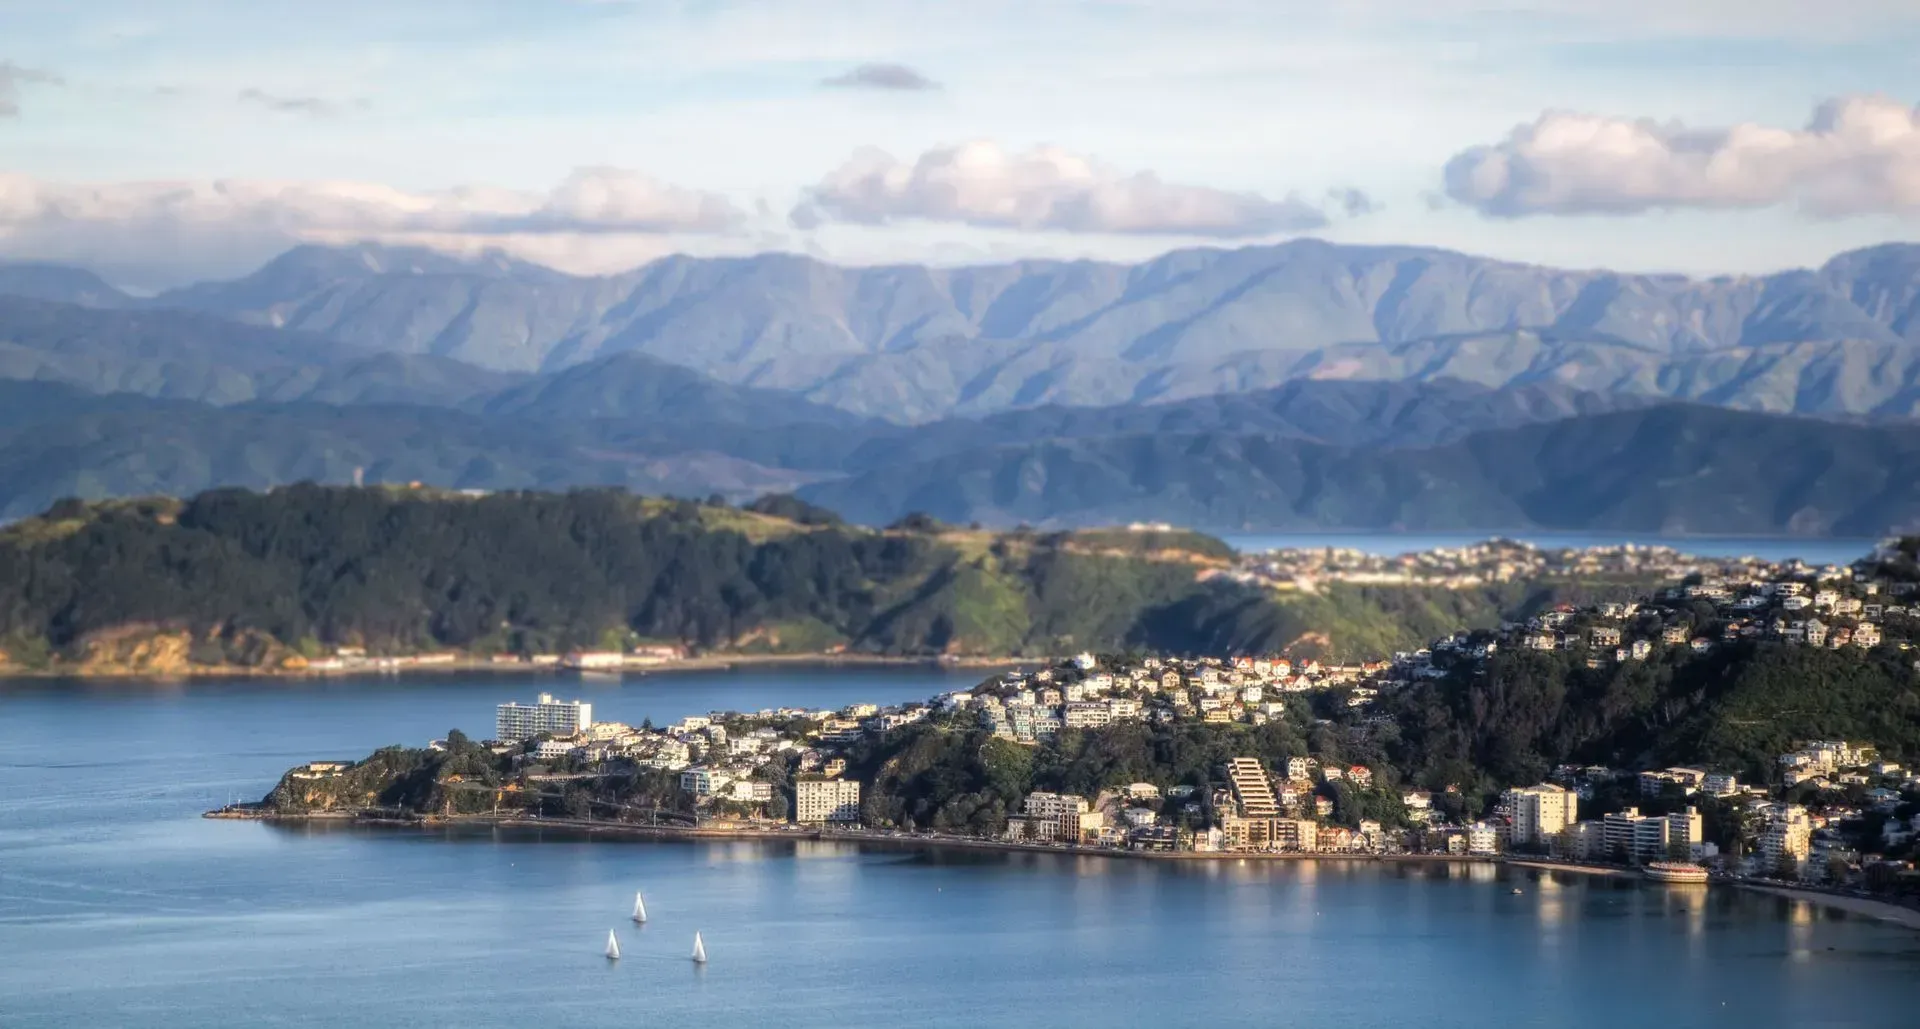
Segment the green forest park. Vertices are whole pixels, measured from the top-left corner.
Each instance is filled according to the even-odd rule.
[[[1217,539],[1189,531],[980,531],[911,516],[883,530],[860,527],[791,497],[775,496],[741,507],[594,490],[473,496],[435,490],[298,485],[262,493],[223,489],[184,499],[65,501],[0,531],[0,666],[19,672],[174,673],[203,669],[279,670],[346,646],[391,656],[446,650],[473,656],[668,643],[710,654],[836,654],[911,657],[1037,658],[1084,650],[1203,654],[1287,652],[1351,661],[1380,656],[1460,627],[1487,627],[1558,604],[1628,595],[1652,582],[1516,581],[1473,588],[1333,586],[1316,593],[1283,595],[1219,578],[1234,553]]]

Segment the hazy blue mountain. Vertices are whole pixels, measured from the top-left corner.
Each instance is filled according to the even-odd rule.
[[[1700,400],[1717,389],[1725,403],[1770,409],[1804,394],[1814,410],[1874,411],[1886,399],[1829,384],[1818,370],[1749,395],[1732,375],[1710,375],[1699,393],[1673,392],[1664,383],[1688,378],[1687,364],[1732,351],[1784,369],[1809,358],[1794,351],[1800,344],[1846,343],[1866,362],[1893,358],[1905,368],[1920,334],[1920,246],[1893,245],[1841,255],[1822,268],[1768,276],[1708,279],[1540,268],[1427,248],[1336,245],[1307,239],[1273,246],[1179,251],[1138,265],[1040,261],[957,269],[908,266],[845,268],[787,254],[731,259],[668,258],[622,275],[582,279],[502,258],[467,261],[423,251],[379,247],[297,248],[247,278],[168,293],[155,302],[323,334],[362,348],[442,355],[502,371],[554,370],[615,353],[640,352],[737,384],[782,389],[858,413],[912,421],[1051,403],[1098,405],[1265,388],[1304,376],[1387,379],[1437,375],[1490,385],[1549,380],[1588,390],[1621,389]],[[1433,372],[1408,353],[1435,353],[1448,367]]]
[[[449,487],[496,489],[614,484],[651,492],[746,497],[788,489],[863,521],[886,523],[917,509],[959,522],[1085,524],[1150,518],[1217,528],[1610,529],[1639,531],[1869,533],[1920,523],[1920,429],[1910,425],[1855,425],[1683,405],[1609,409],[1614,400],[1543,388],[1485,391],[1461,384],[1301,383],[1220,403],[1202,402],[1096,410],[1050,408],[918,426],[851,420],[844,414],[786,424],[752,421],[738,388],[694,381],[685,386],[690,401],[662,400],[667,418],[593,417],[591,410],[564,412],[564,395],[495,412],[381,403],[251,402],[224,406],[122,393],[99,396],[49,382],[0,382],[0,518],[31,513],[59,496],[185,493],[217,485],[264,486],[307,479],[345,483],[359,466],[374,481],[422,481]],[[525,399],[523,383],[501,394]]]
[[[127,306],[136,302],[134,298],[112,286],[91,271],[67,266],[33,262],[14,262],[0,261],[0,296],[19,297],[97,307],[114,307]]]
[[[100,309],[0,295],[0,378],[63,382],[98,392],[125,392],[226,402],[243,401],[258,395],[257,376],[277,377],[299,368],[333,363],[341,358],[342,347],[320,337],[243,325],[203,314],[170,310],[138,311]]]
[[[449,409],[370,404],[342,407],[318,403],[215,405],[124,394],[97,396],[56,384],[0,381],[0,519],[29,515],[62,496],[182,495],[221,484],[261,488],[303,480],[345,483],[361,468],[369,482],[423,482],[460,489],[563,488],[578,485],[621,485],[641,492],[704,496],[715,491],[741,498],[788,489],[809,479],[716,453],[682,447],[666,452],[627,447],[595,426],[550,426],[481,417]]]
[[[456,405],[508,388],[524,377],[475,367],[440,356],[368,352],[310,334],[239,323],[201,313],[167,309],[101,309],[0,295],[0,379],[64,383],[97,393],[127,393],[228,404],[259,400],[309,400],[339,404],[374,402]]]
[[[1650,406],[1660,401],[1636,395],[1587,393],[1548,383],[1497,390],[1452,380],[1413,383],[1305,379],[1270,389],[1165,403],[1083,408],[1054,405],[1009,411],[976,419],[949,419],[906,428],[874,431],[843,460],[846,471],[865,471],[978,448],[1052,440],[1207,433],[1252,434],[1313,440],[1342,446],[1404,448],[1446,443],[1479,431],[1551,421],[1586,414]]]
[[[916,509],[953,522],[1089,524],[1151,519],[1210,528],[1564,529],[1657,532],[1876,534],[1920,524],[1920,426],[1858,426],[1689,405],[1663,405],[1480,433],[1452,443],[1421,449],[1353,448],[1294,438],[1219,432],[1100,437],[984,447],[808,486],[799,495],[861,521],[884,523]]]
[[[862,424],[866,420],[839,409],[811,402],[791,392],[728,385],[684,367],[634,352],[616,354],[534,378],[495,393],[481,407],[488,414],[560,421],[600,419],[624,422],[721,423],[761,426],[807,423],[839,427]]]

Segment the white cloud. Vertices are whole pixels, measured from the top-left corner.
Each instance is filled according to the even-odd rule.
[[[641,237],[629,248],[650,256],[662,250],[665,237],[734,235],[745,226],[747,215],[721,195],[665,184],[635,172],[611,168],[581,168],[547,193],[476,186],[416,192],[370,182],[232,180],[65,184],[0,173],[0,253],[85,264],[135,286],[158,287],[200,277],[245,271],[290,244],[306,241],[430,241],[452,250],[493,243],[548,254],[583,249],[579,240],[591,237]],[[605,254],[609,246],[583,248]]]
[[[864,149],[810,188],[791,219],[805,229],[831,220],[874,226],[900,220],[958,223],[982,227],[1093,233],[1247,238],[1322,228],[1330,222],[1324,209],[1292,195],[1275,201],[1259,194],[1164,182],[1150,171],[1126,173],[1055,147],[1039,147],[1015,154],[988,140],[930,149],[910,165],[876,149]]]
[[[1628,214],[1671,208],[1753,208],[1790,204],[1822,217],[1920,211],[1920,110],[1880,96],[1851,96],[1821,103],[1805,127],[1797,130],[1751,124],[1695,129],[1679,124],[1553,111],[1517,128],[1499,143],[1471,148],[1452,157],[1444,172],[1449,197],[1489,215],[1512,218],[1540,214]]]

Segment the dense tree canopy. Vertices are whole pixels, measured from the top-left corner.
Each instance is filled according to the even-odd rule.
[[[1477,785],[1483,788],[1538,781],[1560,763],[1596,763],[1630,768],[1667,763],[1703,763],[1763,783],[1778,775],[1774,759],[1808,738],[1840,738],[1874,743],[1903,758],[1920,757],[1920,696],[1911,659],[1893,648],[1867,653],[1746,640],[1697,655],[1685,646],[1660,648],[1646,661],[1610,662],[1588,669],[1583,652],[1502,652],[1487,660],[1483,671],[1466,664],[1444,679],[1422,683],[1381,702],[1396,724],[1391,757],[1428,786]]]

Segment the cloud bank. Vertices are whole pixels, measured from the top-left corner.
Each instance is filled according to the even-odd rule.
[[[1753,208],[1789,204],[1820,217],[1920,211],[1920,110],[1882,96],[1849,96],[1822,102],[1804,127],[1796,130],[1749,124],[1712,128],[1566,112],[1547,112],[1532,123],[1518,126],[1503,141],[1462,151],[1446,164],[1444,177],[1447,196],[1493,217],[1514,218],[1545,214],[1631,214],[1670,208]]]
[[[473,185],[420,192],[367,182],[231,180],[69,184],[47,182],[21,175],[0,174],[0,253],[85,264],[135,286],[169,285],[186,278],[243,271],[297,242],[410,241],[461,249],[503,240],[523,242],[539,253],[588,237],[724,234],[740,230],[747,215],[722,195],[666,184],[634,171],[597,167],[578,169],[545,193]]]
[[[868,63],[859,65],[843,74],[823,79],[819,85],[829,88],[900,92],[940,90],[940,85],[918,71],[905,65],[889,63]]]
[[[877,226],[900,220],[947,222],[994,228],[1118,234],[1245,238],[1318,229],[1330,223],[1325,210],[1293,196],[1275,200],[1256,194],[1165,182],[1151,172],[1125,173],[1055,147],[1038,147],[1022,153],[1009,152],[993,142],[978,141],[926,151],[910,165],[873,148],[862,150],[807,191],[790,218],[797,227],[808,228],[831,221]],[[1347,209],[1365,208],[1358,192],[1340,202]]]

